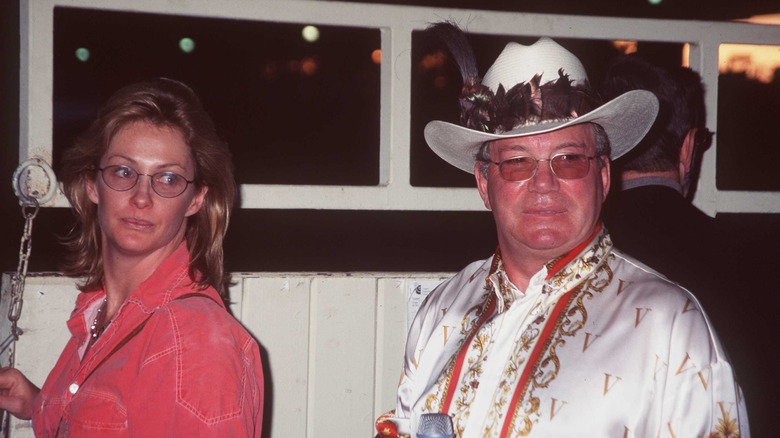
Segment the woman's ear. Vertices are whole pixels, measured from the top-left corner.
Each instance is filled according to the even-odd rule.
[[[207,186],[203,186],[190,202],[190,204],[185,214],[185,218],[191,216],[195,214],[202,208],[208,188]]]
[[[99,197],[98,192],[96,186],[96,178],[86,178],[86,191],[89,199],[95,204],[99,204]]]

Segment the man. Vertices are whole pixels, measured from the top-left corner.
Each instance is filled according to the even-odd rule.
[[[692,291],[704,302],[704,307],[710,312],[717,304],[719,292],[723,287],[725,270],[715,269],[729,250],[724,245],[725,237],[714,219],[699,210],[689,202],[692,181],[697,173],[697,158],[708,145],[712,134],[705,128],[704,90],[698,74],[687,68],[663,69],[633,55],[619,58],[608,70],[601,93],[606,100],[632,90],[641,89],[653,92],[659,99],[659,115],[652,129],[639,145],[616,164],[621,187],[611,195],[605,210],[604,220],[616,245],[623,250]]]
[[[747,403],[750,408],[751,430],[757,435],[772,434],[778,394],[775,364],[766,360],[766,342],[776,342],[773,316],[760,310],[773,308],[767,300],[762,307],[749,300],[734,298],[747,293],[756,300],[771,282],[765,276],[749,274],[758,271],[759,258],[749,251],[742,252],[735,238],[745,239],[746,229],[731,231],[692,205],[692,182],[697,178],[699,158],[713,135],[705,127],[704,87],[699,74],[688,68],[661,68],[633,54],[618,58],[608,69],[601,93],[607,99],[640,88],[653,92],[659,99],[659,115],[652,129],[636,148],[616,162],[620,190],[614,190],[606,204],[604,220],[616,246],[688,289],[697,297],[710,317],[740,379],[740,385],[748,394]]]
[[[691,295],[615,249],[598,216],[610,185],[610,160],[624,154],[645,135],[657,113],[657,100],[648,91],[631,91],[601,106],[577,57],[548,38],[527,47],[510,42],[480,82],[469,60],[459,62],[465,78],[461,104],[461,126],[438,121],[430,122],[424,131],[427,142],[438,155],[460,169],[474,173],[480,195],[496,221],[499,247],[490,259],[474,262],[430,294],[414,320],[409,333],[396,410],[377,420],[379,436],[415,436],[422,413],[444,413],[451,417],[457,437],[574,436],[655,437],[732,436],[747,435],[742,399],[717,338]]]

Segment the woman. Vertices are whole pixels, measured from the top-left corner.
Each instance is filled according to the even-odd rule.
[[[67,274],[85,278],[68,326],[73,335],[40,391],[16,369],[0,371],[0,405],[23,420],[31,417],[36,436],[261,436],[263,379],[258,344],[224,308],[229,278],[223,273],[223,240],[236,191],[229,152],[217,136],[212,122],[192,90],[178,81],[158,79],[125,87],[112,96],[89,129],[64,155],[61,174],[64,190],[80,222],[68,245],[73,256],[64,270]]]

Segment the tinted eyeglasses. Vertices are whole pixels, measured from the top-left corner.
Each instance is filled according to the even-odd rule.
[[[98,168],[105,184],[113,190],[122,192],[132,189],[137,183],[141,175],[150,177],[151,186],[155,193],[162,197],[171,198],[181,195],[194,180],[187,180],[185,177],[174,172],[166,171],[156,173],[152,175],[140,173],[134,169],[130,167],[122,165],[112,165],[102,168]]]
[[[489,162],[498,165],[500,174],[506,181],[522,182],[530,179],[537,173],[539,162],[547,161],[553,174],[562,179],[577,179],[585,177],[589,171],[590,161],[596,158],[596,156],[588,156],[581,154],[558,154],[549,159],[536,159],[531,157],[525,156],[511,158],[497,162]]]

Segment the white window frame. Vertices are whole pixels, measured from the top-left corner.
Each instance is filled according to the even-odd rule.
[[[483,211],[484,207],[474,188],[414,188],[410,183],[410,147],[411,39],[413,31],[424,29],[429,23],[450,18],[474,33],[614,40],[638,40],[690,44],[690,66],[701,74],[707,89],[707,125],[717,131],[718,51],[721,43],[780,45],[780,27],[745,23],[591,17],[333,2],[329,1],[199,0],[164,2],[157,0],[20,0],[21,59],[19,162],[36,157],[52,162],[53,9],[57,6],[89,8],[105,10],[322,25],[337,25],[380,29],[382,54],[380,99],[379,184],[375,186],[276,185],[241,184],[242,208],[261,209],[406,210],[439,211]],[[694,203],[710,215],[718,213],[780,213],[780,192],[736,191],[718,190],[715,184],[716,144],[704,156],[701,175]],[[63,207],[68,205],[64,197],[58,194],[47,206]]]

